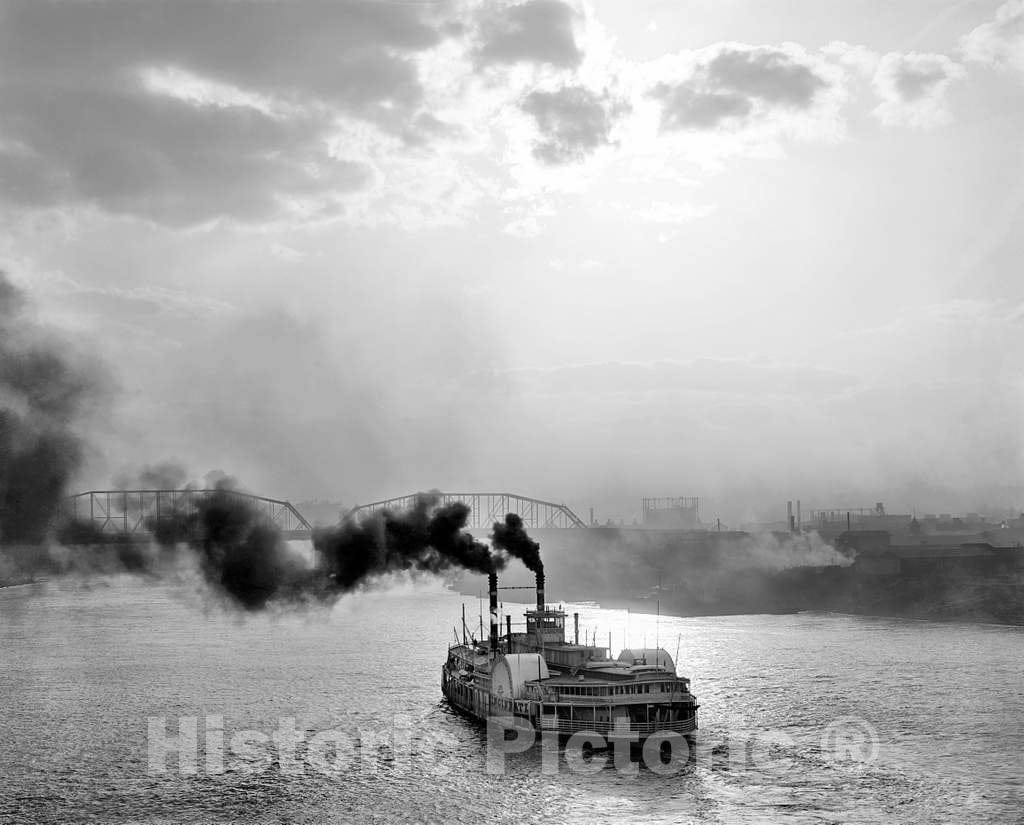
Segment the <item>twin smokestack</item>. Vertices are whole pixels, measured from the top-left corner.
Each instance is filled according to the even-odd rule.
[[[498,650],[499,634],[498,593],[497,572],[489,572],[488,577],[490,624],[490,631],[489,648],[492,655],[497,654]],[[537,611],[545,611],[545,577],[542,569],[535,572],[536,580],[536,595]],[[511,644],[511,630],[510,617],[505,617],[509,620],[507,633],[509,644]]]

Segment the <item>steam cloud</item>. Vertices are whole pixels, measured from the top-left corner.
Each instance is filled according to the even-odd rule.
[[[74,425],[89,401],[97,394],[101,383],[95,370],[76,364],[67,350],[52,336],[39,329],[25,317],[23,295],[0,271],[0,541],[8,544],[41,542],[60,507],[69,479],[80,465],[83,445]]]
[[[493,546],[497,549],[506,551],[509,555],[522,561],[529,571],[543,573],[543,565],[540,555],[540,547],[539,543],[531,539],[525,530],[521,517],[514,513],[508,513],[505,517],[504,523],[496,522],[493,527],[491,538]]]

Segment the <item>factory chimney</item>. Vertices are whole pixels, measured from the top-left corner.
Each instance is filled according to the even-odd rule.
[[[543,570],[536,570],[536,577],[537,610],[541,611],[545,610],[545,578]]]
[[[787,523],[790,530],[792,533],[794,530],[794,521],[792,501],[791,500],[787,502]]]
[[[492,571],[488,576],[489,588],[490,633],[490,652],[492,657],[497,655],[498,651],[498,637],[499,633],[498,614],[498,596],[497,573]]]

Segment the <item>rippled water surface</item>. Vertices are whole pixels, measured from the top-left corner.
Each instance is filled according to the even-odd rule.
[[[563,757],[545,774],[539,749],[508,757],[503,776],[486,772],[484,731],[446,709],[439,692],[440,667],[464,601],[475,625],[478,604],[433,585],[399,587],[349,598],[329,613],[243,617],[208,606],[179,587],[146,584],[127,578],[88,585],[49,583],[0,590],[0,821],[201,822],[721,822],[1022,822],[1024,756],[1024,629],[820,615],[687,618],[646,617],[580,605],[582,632],[595,632],[599,643],[660,645],[675,653],[700,702],[700,746],[692,764],[669,776],[641,767],[634,777],[615,770],[610,760],[588,762],[589,774],[571,770]],[[245,756],[230,751],[231,737],[247,728],[270,736],[290,716],[308,739],[334,730],[341,737],[317,765],[283,766],[272,744],[251,743]],[[149,718],[163,719],[173,735],[182,717],[196,717],[200,748],[196,775],[181,775],[172,752],[164,774],[150,774],[146,757]],[[203,745],[206,717],[224,717],[224,773],[206,770]],[[411,742],[403,753],[378,744],[396,735]],[[365,747],[350,747],[358,731]]]

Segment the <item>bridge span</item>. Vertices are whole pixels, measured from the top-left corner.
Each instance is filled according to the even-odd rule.
[[[502,521],[507,513],[517,513],[522,519],[525,527],[534,529],[557,528],[585,528],[587,524],[566,505],[505,492],[499,493],[472,492],[462,493],[448,493],[434,492],[442,505],[461,501],[471,508],[467,524],[468,529],[490,529],[496,521]],[[357,506],[348,511],[347,515],[357,518],[383,509],[402,510],[412,507],[420,493],[414,493],[383,500]]]
[[[181,489],[177,490],[93,490],[70,496],[65,502],[65,516],[77,522],[90,524],[94,529],[113,538],[146,534],[159,522],[194,516],[201,497],[216,491],[209,489]],[[223,490],[217,492],[248,501],[289,538],[309,538],[313,527],[290,502],[232,490]]]
[[[72,521],[90,525],[94,531],[109,537],[113,541],[141,539],[149,534],[163,521],[194,516],[202,497],[215,491],[210,489],[141,489],[137,490],[92,490],[69,496],[64,503],[64,517]],[[528,529],[583,528],[587,526],[567,505],[510,493],[467,492],[463,493],[435,493],[441,505],[463,501],[470,509],[466,527],[475,530],[488,530],[509,513],[519,514]],[[232,490],[219,492],[245,500],[255,507],[289,539],[309,539],[314,527],[289,501]],[[404,510],[412,507],[421,492],[355,506],[342,515],[359,520],[383,509]]]

